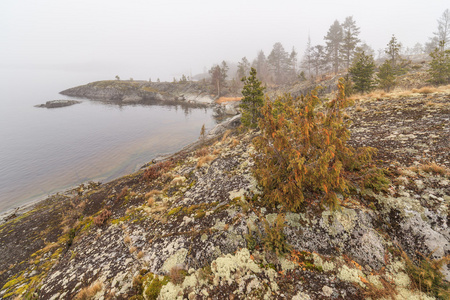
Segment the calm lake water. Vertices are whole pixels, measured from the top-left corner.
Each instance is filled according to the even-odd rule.
[[[90,180],[100,181],[104,182],[137,170],[144,164],[159,155],[174,152],[197,139],[203,124],[210,130],[216,123],[211,109],[199,108],[184,108],[180,106],[121,106],[86,100],[79,104],[62,108],[49,109],[32,107],[35,105],[58,99],[75,99],[57,94],[67,88],[98,80],[109,79],[111,75],[75,72],[66,72],[59,70],[0,69],[0,212],[7,210]]]

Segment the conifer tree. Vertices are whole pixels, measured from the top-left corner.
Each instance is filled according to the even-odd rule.
[[[344,195],[348,191],[349,183],[345,176],[356,170],[363,169],[370,161],[375,149],[368,147],[355,150],[346,144],[350,134],[343,116],[343,109],[350,104],[344,93],[344,84],[342,78],[338,85],[338,96],[327,104],[324,112],[318,112],[317,107],[321,102],[317,95],[317,90],[306,96],[295,99],[288,94],[278,98],[274,103],[267,100],[261,110],[262,117],[259,122],[262,134],[253,140],[256,152],[254,157],[255,163],[255,176],[264,192],[263,203],[272,206],[283,205],[286,210],[299,211],[304,207],[305,201],[312,203],[319,199],[319,205],[326,205],[332,208],[339,207],[338,193]]]
[[[441,41],[439,46],[434,51],[430,53],[432,60],[430,63],[430,68],[428,72],[431,77],[430,82],[438,85],[450,83],[450,50],[445,50],[445,45],[444,41]]]
[[[352,16],[347,17],[342,25],[343,37],[342,41],[341,50],[342,59],[345,64],[345,67],[348,69],[355,54],[355,50],[357,45],[360,41],[358,37],[360,32],[360,28],[356,26],[356,22],[354,21]]]
[[[390,61],[391,59],[391,64],[394,69],[397,69],[397,65],[400,59],[400,50],[402,49],[402,45],[393,34],[391,39],[387,45],[387,47],[384,51],[389,57]]]
[[[378,77],[378,81],[379,87],[383,89],[384,91],[388,92],[394,87],[395,87],[396,83],[395,79],[396,79],[395,73],[390,60],[386,60],[380,67],[377,75]]]
[[[326,41],[326,49],[332,65],[334,73],[337,74],[341,63],[341,54],[340,56],[341,45],[343,38],[343,33],[341,24],[336,20],[332,25],[331,25],[327,34],[324,38]]]
[[[369,92],[373,88],[374,84],[373,73],[374,75],[375,65],[373,56],[369,55],[366,55],[364,51],[357,53],[349,72],[351,76],[354,83],[354,90],[362,93]]]
[[[242,92],[243,97],[240,105],[242,116],[241,121],[244,126],[252,128],[256,128],[258,123],[258,119],[260,116],[260,108],[262,107],[264,100],[264,88],[261,83],[256,77],[257,73],[255,69],[251,68],[249,76],[242,78],[244,85]]]

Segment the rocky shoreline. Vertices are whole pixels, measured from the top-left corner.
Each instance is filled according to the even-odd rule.
[[[197,82],[175,83],[162,82],[160,83],[144,81],[135,81],[107,80],[105,81],[99,81],[61,91],[60,94],[73,97],[87,98],[93,100],[105,101],[123,104],[152,103],[182,104],[203,105],[210,105],[214,103],[214,96],[211,96],[205,86]]]
[[[279,209],[264,207],[258,203],[259,190],[251,170],[254,151],[251,141],[259,132],[242,132],[237,129],[239,116],[232,118],[227,125],[218,126],[208,137],[163,160],[157,160],[138,172],[104,184],[90,183],[50,197],[37,205],[30,211],[0,225],[0,297],[11,299],[17,296],[41,299],[211,299],[435,299],[436,295],[418,287],[411,276],[410,262],[433,261],[450,254],[450,174],[448,170],[450,163],[450,89],[428,94],[413,93],[369,96],[355,100],[356,104],[347,111],[349,119],[353,120],[351,146],[372,146],[378,148],[376,163],[385,166],[390,183],[386,190],[356,190],[349,198],[342,201],[340,211],[316,210],[310,206],[300,213],[284,212],[284,223],[278,223]],[[267,237],[281,231],[292,250],[281,256],[267,249]],[[444,264],[442,270],[445,280],[450,281],[449,264]]]

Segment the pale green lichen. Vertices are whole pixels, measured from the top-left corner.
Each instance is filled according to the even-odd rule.
[[[180,249],[166,260],[161,268],[161,271],[163,271],[167,273],[170,272],[171,269],[176,266],[183,265],[185,261],[188,251],[187,249],[183,248],[181,249]]]
[[[158,299],[163,300],[171,300],[178,299],[182,300],[183,299],[182,294],[182,287],[172,284],[174,283],[169,282],[161,288],[161,290]]]
[[[283,257],[279,258],[279,259],[281,266],[282,270],[292,270],[296,268],[296,264],[293,262]]]
[[[324,272],[326,272],[333,271],[335,268],[336,267],[334,263],[332,262],[325,261],[316,253],[311,254],[313,255],[314,265],[318,266],[316,267],[321,267]]]
[[[354,228],[357,218],[357,214],[355,210],[343,207],[341,210],[329,211],[323,211],[322,216],[323,223],[328,230],[331,235],[336,235],[339,231],[338,227],[335,225],[340,224],[346,232],[350,232]],[[332,219],[332,223],[329,222],[329,217],[333,218]]]
[[[273,213],[271,214],[266,215],[266,219],[270,225],[273,225],[278,216],[278,214]]]
[[[346,265],[343,265],[338,271],[337,277],[342,280],[351,282],[356,283],[363,287],[365,286],[362,282],[360,278],[361,277],[365,277],[361,270],[354,268],[350,268]]]
[[[251,259],[249,249],[243,248],[234,255],[228,254],[226,256],[217,258],[211,265],[212,267],[211,269],[215,276],[214,280],[217,285],[220,279],[226,280],[230,284],[234,281],[231,274],[238,270],[240,270],[244,273],[248,271],[255,273],[259,273],[262,271],[257,264]]]

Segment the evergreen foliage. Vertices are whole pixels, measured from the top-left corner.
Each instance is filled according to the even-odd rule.
[[[350,67],[350,64],[355,54],[355,50],[357,45],[360,41],[358,37],[360,32],[360,28],[356,26],[356,22],[354,21],[352,16],[347,17],[342,25],[343,34],[343,38],[341,47],[341,51],[342,59],[344,62],[347,69]]]
[[[428,72],[431,77],[430,82],[438,85],[450,83],[450,50],[445,50],[445,45],[443,41],[441,41],[439,46],[434,51],[430,53],[432,60],[430,63],[430,68]]]
[[[387,60],[380,66],[377,76],[378,76],[378,81],[379,87],[383,89],[384,91],[389,92],[396,84],[396,78],[394,70],[392,66],[391,61]]]
[[[357,53],[349,72],[351,76],[354,83],[353,87],[355,91],[363,93],[368,92],[374,87],[374,80],[373,76],[375,68],[374,60],[372,55],[366,55],[364,51]]]
[[[261,83],[257,78],[257,73],[255,69],[251,68],[249,77],[242,78],[244,85],[242,92],[243,97],[240,105],[242,116],[241,121],[244,126],[248,127],[253,128],[257,127],[258,123],[258,119],[260,116],[260,109],[263,105],[264,101],[264,88]]]
[[[400,51],[402,47],[401,43],[397,41],[396,37],[393,34],[392,37],[388,44],[387,45],[387,49],[386,47],[385,52],[388,56],[391,61],[392,66],[395,68],[397,65],[398,61],[400,58]]]
[[[306,96],[295,99],[289,95],[280,96],[274,103],[267,101],[261,110],[262,116],[258,122],[263,134],[255,138],[253,142],[256,150],[254,157],[255,163],[255,175],[264,193],[263,202],[271,207],[281,204],[287,209],[293,211],[300,211],[304,206],[305,201],[313,201],[320,198],[320,207],[324,204],[334,209],[339,206],[338,194],[344,194],[348,191],[349,183],[344,174],[359,169],[370,161],[375,149],[369,147],[356,150],[346,145],[349,136],[348,123],[344,122],[343,109],[351,102],[345,97],[343,79],[339,80],[337,98],[328,103],[324,112],[316,112],[317,108],[321,102],[317,96],[317,89]]]
[[[334,73],[337,74],[342,60],[341,57],[341,44],[343,40],[343,30],[341,25],[338,20],[334,20],[336,21],[331,25],[327,34],[324,38],[326,42],[327,53],[330,58]]]

